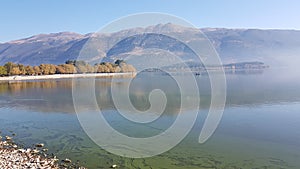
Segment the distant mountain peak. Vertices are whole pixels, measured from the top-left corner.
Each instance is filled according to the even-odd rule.
[[[299,56],[300,52],[300,31],[292,30],[271,30],[249,29],[204,28],[199,29],[197,28],[186,27],[170,23],[165,23],[146,27],[133,28],[112,33],[91,33],[83,35],[71,32],[64,32],[45,34],[40,34],[25,38],[4,43],[0,43],[0,66],[9,61],[25,64],[36,65],[43,63],[61,64],[68,60],[77,58],[82,48],[90,37],[99,37],[99,41],[95,41],[97,48],[95,51],[91,51],[92,55],[95,52],[97,58],[100,58],[112,56],[121,55],[125,52],[132,52],[131,48],[143,47],[146,49],[150,47],[161,47],[165,50],[167,46],[173,49],[169,51],[182,52],[188,61],[190,55],[182,45],[173,44],[162,36],[144,36],[143,33],[170,33],[189,38],[192,37],[192,42],[201,42],[201,36],[198,36],[200,30],[204,33],[213,44],[221,59],[224,63],[248,61],[262,61],[271,66],[270,62],[282,63],[291,60],[292,56]],[[129,42],[120,43],[119,46],[111,46],[115,42],[120,42],[124,36],[129,38],[135,35],[139,35],[136,40],[132,40],[132,43],[138,43],[138,45],[133,45]],[[128,50],[120,50],[126,49],[126,45]],[[115,50],[109,50],[113,48]]]
[[[83,37],[83,35],[77,33],[71,32],[57,32],[59,33],[42,34],[38,34],[27,38],[16,40],[14,40],[7,43],[14,44],[28,43],[35,42],[52,41],[62,40],[65,41],[73,40],[78,39]]]
[[[171,23],[168,23],[164,24],[159,24],[151,26],[146,27],[145,29],[146,31],[149,30],[156,32],[181,32],[193,30],[197,30],[197,28],[187,27]]]

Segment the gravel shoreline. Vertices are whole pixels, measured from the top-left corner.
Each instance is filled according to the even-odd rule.
[[[79,166],[71,161],[70,159],[60,160],[54,156],[50,157],[46,152],[47,150],[48,149],[44,148],[44,144],[38,144],[33,148],[21,148],[16,144],[13,141],[11,137],[7,136],[6,135],[4,141],[0,135],[0,168],[3,169],[86,169],[86,168]]]
[[[15,81],[32,80],[36,80],[53,79],[57,79],[76,78],[80,78],[99,77],[133,77],[137,74],[134,72],[127,72],[123,73],[95,73],[77,74],[61,74],[47,75],[29,76],[16,76],[0,77],[0,81]]]

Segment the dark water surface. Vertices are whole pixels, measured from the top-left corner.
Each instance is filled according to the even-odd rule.
[[[24,145],[29,146],[35,143],[45,143],[49,150],[62,158],[68,157],[74,161],[79,160],[81,164],[89,168],[108,168],[113,164],[117,164],[122,168],[173,168],[208,168],[227,169],[244,168],[248,169],[259,168],[300,168],[300,80],[299,75],[288,74],[281,70],[275,71],[268,70],[264,72],[256,73],[227,74],[227,98],[226,105],[222,120],[213,136],[203,144],[198,144],[198,138],[210,104],[210,87],[208,77],[204,75],[196,77],[199,85],[201,98],[199,114],[195,124],[188,136],[176,147],[160,155],[151,158],[135,159],[120,157],[107,152],[96,145],[85,133],[78,122],[72,101],[72,80],[31,81],[8,83],[0,83],[0,128],[3,134],[10,135],[12,130],[16,135],[15,140]],[[133,105],[140,110],[147,110],[150,106],[148,95],[151,90],[159,88],[165,92],[168,99],[166,110],[159,120],[145,125],[131,123],[118,114],[111,98],[110,85],[118,85],[121,89],[124,84],[131,82],[129,78],[118,79],[112,83],[110,78],[100,78],[95,80],[97,101],[106,119],[112,127],[129,136],[136,137],[149,137],[160,133],[169,127],[173,122],[177,115],[180,103],[178,96],[178,87],[172,78],[166,74],[156,73],[144,73],[137,76],[132,82],[130,88],[130,98]],[[83,78],[79,81],[84,95],[84,86],[89,80]],[[82,109],[91,112],[88,105]],[[184,113],[189,114],[189,107]]]

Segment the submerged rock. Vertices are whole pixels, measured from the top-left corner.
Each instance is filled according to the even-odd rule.
[[[70,159],[66,158],[67,159],[61,160],[66,163],[71,163],[72,161]]]
[[[36,144],[36,147],[44,147],[44,144],[42,143],[38,143],[40,144]]]
[[[111,166],[111,168],[115,168],[119,167],[115,164]]]

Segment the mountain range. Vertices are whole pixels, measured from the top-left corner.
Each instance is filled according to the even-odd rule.
[[[143,28],[134,28],[112,33],[99,33],[95,34],[91,33],[83,35],[77,33],[65,32],[35,35],[27,38],[3,43],[0,43],[0,66],[9,61],[22,64],[37,65],[44,63],[60,64],[68,60],[73,60],[77,58],[82,48],[90,38],[97,37],[94,43],[97,46],[89,52],[95,52],[95,60],[102,58],[109,61],[123,58],[134,51],[139,51],[140,49],[157,48],[177,53],[183,58],[190,61],[194,54],[192,50],[185,45],[191,42],[200,41],[203,36],[200,32],[204,33],[216,50],[224,64],[239,62],[259,61],[271,66],[284,66],[299,60],[300,48],[300,31],[294,30],[271,30],[249,29],[202,28],[195,28],[183,27],[169,23],[155,25]],[[183,44],[163,34],[156,34],[152,33],[146,34],[143,32],[156,32],[172,34],[187,39]],[[125,35],[129,38],[122,39]],[[117,44],[112,46],[113,42]]]

